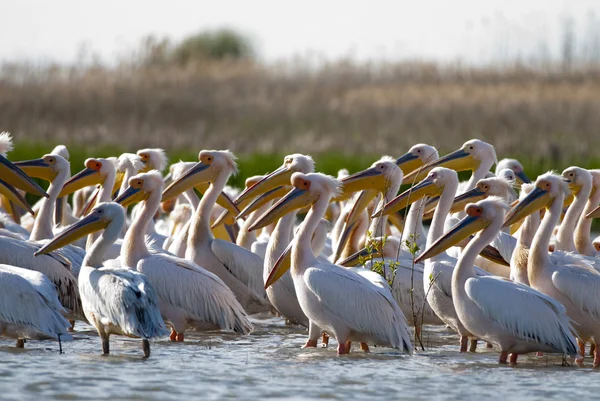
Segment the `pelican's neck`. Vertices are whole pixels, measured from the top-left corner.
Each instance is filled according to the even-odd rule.
[[[558,250],[570,252],[577,252],[574,239],[574,232],[579,218],[590,196],[591,190],[591,186],[586,183],[575,196],[573,202],[569,207],[559,228],[556,237],[556,249]]]
[[[498,234],[502,225],[504,215],[499,213],[488,226],[476,235],[465,247],[458,260],[453,272],[452,279],[452,287],[453,295],[465,292],[464,284],[467,279],[475,276],[475,272],[474,265],[476,258],[483,249],[492,242],[492,241]]]
[[[458,185],[457,180],[452,180],[445,185],[434,213],[428,234],[427,241],[427,249],[438,239],[443,235],[444,231],[445,221],[450,211]],[[430,260],[436,260],[436,258],[443,257],[444,252],[440,254]]]
[[[122,266],[135,268],[140,260],[150,255],[146,243],[146,233],[150,224],[153,223],[153,218],[159,208],[161,199],[161,191],[153,191],[143,205],[142,209],[133,221],[127,231],[124,238],[120,257]]]
[[[578,252],[584,255],[591,256],[595,256],[596,250],[592,244],[591,235],[590,236],[591,231],[592,219],[586,218],[586,216],[596,208],[600,202],[600,188],[594,187],[588,200],[584,210],[580,217],[576,227],[574,235],[575,237],[574,241]]]
[[[199,204],[194,213],[188,238],[188,251],[193,250],[200,245],[207,245],[214,238],[210,228],[210,222],[212,210],[219,195],[225,187],[231,173],[225,171],[221,171],[215,180],[204,194]]]
[[[277,259],[279,258],[291,241],[292,237],[294,223],[296,218],[297,211],[293,211],[285,215],[278,221],[272,234],[270,235],[265,254],[264,265],[264,275],[265,273],[267,278]]]
[[[540,214],[538,210],[526,217],[520,229],[516,245],[511,257],[510,266],[511,272],[510,277],[513,278],[519,277],[523,279],[527,277],[527,261],[532,242],[536,232],[540,224]]]
[[[533,239],[527,264],[529,281],[533,283],[535,279],[543,270],[546,265],[550,264],[550,259],[548,251],[550,242],[554,228],[559,221],[564,201],[564,195],[561,191],[554,199],[548,210],[547,210]]]
[[[417,201],[410,206],[405,222],[402,234],[402,242],[408,240],[412,242],[422,243],[424,235],[423,218],[423,214],[424,206],[426,202],[427,198],[422,198]]]
[[[103,266],[104,256],[106,252],[118,238],[125,221],[124,214],[120,214],[113,219],[95,242],[91,245],[84,258],[82,265],[98,268]]]
[[[187,189],[183,194],[183,195],[192,207],[192,210],[195,211],[198,207],[200,201],[193,189]]]
[[[53,213],[58,196],[61,191],[64,184],[69,176],[69,171],[61,171],[50,184],[47,192],[49,196],[48,198],[41,201],[41,205],[36,217],[29,239],[33,241],[37,241],[45,239],[50,239],[54,237],[52,227]]]
[[[113,167],[109,168],[104,181],[98,193],[98,196],[96,200],[96,205],[103,203],[110,202],[112,198],[112,189],[114,188],[116,180],[116,169]],[[99,238],[100,232],[97,232],[89,235],[86,244],[86,250],[91,249],[92,244]]]
[[[493,163],[486,162],[482,161],[479,165],[473,172],[465,188],[461,188],[466,192],[474,188],[479,180],[484,179],[489,171]]]
[[[319,200],[313,204],[298,232],[294,245],[292,248],[292,269],[300,269],[308,267],[309,263],[316,259],[312,249],[312,241],[313,235],[321,219],[324,215],[327,209],[329,203],[330,197],[321,193]]]

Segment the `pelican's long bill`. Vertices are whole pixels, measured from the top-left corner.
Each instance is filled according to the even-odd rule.
[[[525,171],[522,170],[518,171],[514,171],[515,174],[519,181],[520,179],[521,183],[531,183],[531,181],[528,177],[524,172]]]
[[[451,208],[450,213],[455,213],[464,210],[467,204],[476,202],[483,199],[487,198],[487,193],[478,186],[462,194],[455,197],[452,204]]]
[[[171,183],[163,192],[162,197],[163,202],[172,198],[202,183],[205,183],[210,181],[209,177],[207,177],[207,170],[210,166],[210,164],[204,164],[203,162],[199,162],[195,165],[176,180]]]
[[[113,201],[120,204],[125,208],[126,208],[133,204],[141,202],[147,199],[149,194],[139,188],[135,188],[130,185],[126,190]]]
[[[40,178],[50,182],[58,175],[44,159],[34,159],[25,161],[15,162],[14,164],[26,174],[30,177]]]
[[[105,177],[99,172],[102,167],[102,162],[94,159],[88,159],[85,164],[86,168],[79,172],[68,180],[64,185],[58,197],[63,197],[85,187],[99,184],[103,184]]]
[[[521,200],[509,211],[504,220],[503,227],[506,227],[515,223],[523,219],[534,212],[546,207],[550,201],[550,197],[548,191],[538,186],[536,186],[526,197]]]
[[[287,186],[279,186],[266,192],[259,196],[255,198],[238,214],[236,218],[245,219],[253,212],[272,200],[277,199],[283,196],[289,192],[289,185]]]
[[[289,185],[291,177],[294,172],[287,163],[265,176],[257,182],[247,188],[236,198],[235,203],[238,205],[248,199],[251,199],[268,191],[279,186]]]
[[[355,223],[359,218],[361,214],[378,194],[379,191],[372,189],[362,191],[358,196],[351,211],[346,217],[345,224],[349,226]]]
[[[291,265],[291,252],[294,241],[292,241],[285,250],[275,263],[270,273],[265,282],[264,288],[266,289],[278,280],[290,269]]]
[[[386,204],[383,209],[379,209],[374,212],[372,216],[373,217],[391,214],[407,207],[418,200],[426,196],[436,196],[441,194],[441,188],[436,185],[431,179],[425,177],[425,179],[402,193]]]
[[[32,215],[34,215],[34,212],[31,207],[27,202],[25,198],[11,185],[4,181],[0,179],[0,192],[6,199],[10,201],[14,204],[19,206],[28,212]]]
[[[403,184],[411,184],[426,177],[431,170],[436,167],[445,167],[457,171],[471,170],[478,167],[479,163],[470,153],[461,148],[451,153],[425,165],[409,174],[405,175],[403,180]]]
[[[38,250],[34,255],[46,254],[61,248],[76,241],[78,239],[95,232],[106,228],[110,221],[102,218],[96,213],[92,213],[70,226],[51,241]]]
[[[5,156],[0,155],[0,176],[4,182],[16,188],[20,189],[37,196],[48,197],[48,195],[37,183],[18,167],[7,159]]]
[[[407,152],[407,153],[396,159],[395,164],[402,170],[404,174],[408,174],[417,169],[423,165],[423,163],[419,157],[411,152]]]
[[[600,206],[599,206],[591,212],[586,215],[586,219],[587,218],[591,219],[600,217]]]
[[[272,223],[278,220],[287,214],[295,210],[300,209],[312,203],[315,199],[315,195],[311,195],[309,191],[305,189],[300,189],[295,187],[270,208],[256,222],[250,226],[248,230],[252,231],[263,228]]]
[[[471,204],[466,208],[467,216],[461,220],[458,224],[451,229],[436,241],[419,256],[415,261],[417,263],[436,256],[465,239],[481,230],[491,223],[481,218],[482,210],[477,204]]]
[[[341,179],[342,187],[342,193],[347,196],[354,192],[370,189],[379,191],[383,191],[389,179],[385,175],[382,170],[376,167],[371,167],[367,169],[348,176]]]

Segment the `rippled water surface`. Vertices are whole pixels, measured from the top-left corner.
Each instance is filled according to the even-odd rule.
[[[355,399],[359,400],[386,399],[463,399],[499,398],[524,399],[575,398],[588,399],[600,386],[597,373],[590,368],[591,360],[586,358],[586,368],[563,367],[561,357],[521,356],[517,367],[497,365],[498,353],[480,345],[478,354],[459,354],[455,335],[441,328],[427,328],[425,336],[427,350],[410,357],[386,348],[372,348],[370,355],[355,349],[349,356],[336,357],[335,341],[331,341],[330,348],[300,349],[307,337],[303,329],[284,325],[280,318],[255,318],[256,331],[245,337],[219,333],[186,333],[186,343],[159,341],[152,344],[152,357],[147,360],[141,359],[141,341],[115,336],[111,337],[111,357],[100,357],[100,344],[95,332],[88,326],[78,324],[74,342],[63,343],[64,354],[59,355],[57,342],[28,341],[25,350],[15,350],[13,340],[0,340],[0,399],[57,399],[62,400],[85,399],[171,400],[240,398],[249,399]]]

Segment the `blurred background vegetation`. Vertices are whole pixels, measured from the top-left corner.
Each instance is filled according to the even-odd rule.
[[[436,145],[443,155],[475,136],[495,145],[498,157],[519,157],[532,177],[551,168],[561,169],[573,164],[589,167],[600,167],[596,144],[600,122],[600,46],[576,46],[567,26],[560,60],[548,60],[542,57],[510,60],[494,66],[475,67],[459,63],[397,62],[359,62],[348,59],[316,65],[300,58],[268,65],[260,61],[250,40],[230,29],[197,33],[177,42],[154,36],[146,37],[135,52],[110,66],[92,60],[73,65],[22,63],[4,63],[0,69],[0,129],[14,133],[16,148],[9,157],[14,160],[37,157],[61,142],[71,150],[73,171],[78,171],[87,157],[109,156],[146,147],[163,147],[172,161],[194,159],[201,148],[231,149],[239,156],[242,175],[232,182],[240,186],[246,176],[267,172],[281,163],[283,155],[293,152],[310,153],[316,158],[319,170],[334,175],[342,166],[354,171],[366,166],[383,154],[399,156],[417,142]],[[580,54],[573,49],[589,49]]]

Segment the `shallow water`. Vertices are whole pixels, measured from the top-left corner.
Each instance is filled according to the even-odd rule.
[[[368,355],[356,349],[348,356],[336,357],[336,343],[332,340],[329,348],[300,349],[306,338],[306,330],[284,324],[280,318],[255,318],[256,331],[246,337],[220,333],[186,333],[186,343],[159,341],[152,344],[152,356],[147,360],[141,359],[141,341],[115,336],[111,337],[111,357],[100,357],[100,342],[91,327],[78,323],[74,341],[63,343],[64,354],[60,355],[56,342],[28,341],[24,350],[15,349],[13,340],[1,339],[0,344],[0,400],[32,399],[72,400],[76,399],[169,400],[241,398],[248,399],[389,399],[461,399],[502,398],[537,399],[589,397],[600,387],[590,359],[586,358],[586,367],[563,367],[561,356],[540,357],[520,356],[518,366],[502,366],[497,364],[498,352],[486,349],[481,343],[476,354],[459,354],[456,336],[442,328],[426,328],[424,335],[427,349],[411,357],[387,348],[372,348]]]

